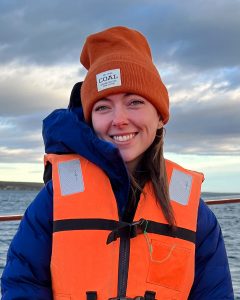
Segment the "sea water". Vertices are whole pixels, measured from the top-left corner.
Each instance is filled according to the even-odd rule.
[[[240,209],[240,202],[235,204],[211,205],[210,208],[216,215],[221,226],[224,238],[230,266],[234,289],[235,299],[240,299],[240,227],[239,223]],[[6,190],[0,190],[0,215],[17,214],[22,214],[33,199],[37,193],[37,191],[32,191],[24,190],[26,191]],[[6,254],[10,243],[18,227],[19,223],[18,221],[11,221],[7,222],[0,222],[0,276],[1,276],[6,260]],[[209,194],[205,193],[202,198],[206,199],[235,198],[240,198],[240,195],[233,195]]]

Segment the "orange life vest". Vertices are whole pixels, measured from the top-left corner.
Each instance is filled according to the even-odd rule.
[[[187,170],[172,162],[166,160],[166,167],[170,190],[170,196],[176,219],[177,227],[174,231],[168,226],[163,214],[157,203],[150,183],[146,184],[140,198],[133,223],[129,224],[119,221],[117,203],[108,177],[100,168],[79,155],[56,155],[50,154],[45,157],[45,162],[50,161],[53,168],[54,217],[51,267],[53,295],[55,300],[67,300],[92,299],[105,300],[119,296],[120,281],[123,276],[127,276],[126,297],[144,296],[146,291],[154,292],[155,297],[146,299],[187,299],[194,279],[195,245],[196,226],[201,184],[203,180],[203,174]],[[128,270],[120,269],[119,264],[127,263],[119,259],[120,241],[127,238],[130,242],[129,248],[121,249],[124,258],[124,251],[130,251]],[[94,294],[96,298],[90,298]]]

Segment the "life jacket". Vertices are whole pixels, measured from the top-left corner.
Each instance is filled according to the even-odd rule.
[[[54,300],[74,300],[85,299],[89,300],[126,299],[187,299],[194,280],[195,242],[197,218],[201,184],[203,180],[203,174],[187,170],[170,161],[166,160],[166,168],[171,202],[174,212],[177,226],[174,230],[169,226],[155,198],[151,183],[146,184],[140,198],[133,222],[129,223],[120,221],[117,204],[108,176],[100,168],[79,155],[60,155],[50,154],[45,156],[45,164],[49,161],[52,165],[53,193],[53,238],[51,264],[52,286]]]

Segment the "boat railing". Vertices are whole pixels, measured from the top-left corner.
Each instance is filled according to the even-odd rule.
[[[204,202],[208,205],[214,205],[227,204],[240,203],[240,198],[234,198],[232,199],[218,199],[204,200]],[[22,219],[23,215],[0,215],[0,222],[7,221],[18,221]]]

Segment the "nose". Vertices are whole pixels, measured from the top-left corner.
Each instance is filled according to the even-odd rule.
[[[116,109],[113,116],[112,125],[118,127],[120,127],[128,124],[129,123],[127,114],[126,113],[124,109],[123,108],[120,108]]]

